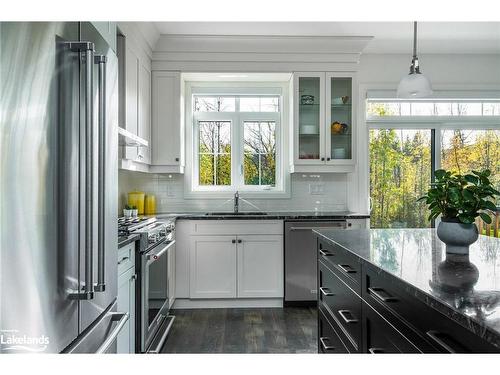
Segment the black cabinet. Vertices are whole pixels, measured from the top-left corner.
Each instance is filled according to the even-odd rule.
[[[500,352],[500,349],[490,344],[479,335],[421,301],[405,290],[404,284],[394,276],[382,271],[373,265],[364,263],[356,255],[341,247],[333,245],[318,238],[318,307],[319,334],[318,347],[320,353],[336,352],[329,346],[338,347],[341,342],[348,353],[481,353]]]

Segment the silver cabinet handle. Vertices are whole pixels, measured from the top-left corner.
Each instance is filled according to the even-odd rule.
[[[344,223],[340,223],[336,225],[327,226],[323,227],[290,227],[290,230],[293,231],[301,231],[320,230],[326,230],[340,228],[345,228],[346,226],[346,224]]]
[[[333,254],[329,252],[323,250],[319,250],[320,255],[321,255],[325,257],[329,256],[333,256]]]
[[[106,135],[106,64],[107,60],[105,55],[96,55],[93,62],[98,65],[98,90],[99,94],[98,125],[98,219],[98,274],[97,272],[98,279],[95,287],[95,291],[104,293],[105,289],[105,230],[105,193],[106,189],[105,176]]]
[[[319,289],[322,295],[327,296],[332,296],[335,294],[331,292],[329,288],[321,287]]]
[[[367,290],[370,292],[368,293],[374,296],[378,299],[383,302],[394,302],[398,301],[398,299],[394,297],[389,295],[384,289],[380,288],[373,287],[369,287]],[[383,292],[388,295],[387,296],[383,296],[380,292]]]
[[[111,345],[115,340],[129,318],[129,313],[113,313],[112,321],[118,321],[117,325],[97,350],[95,354],[102,354],[106,352]]]
[[[355,271],[351,266],[347,265],[340,264],[336,265],[343,271],[346,273],[356,273],[356,269]]]
[[[328,345],[326,342],[331,340],[327,337],[321,337],[319,338],[322,348],[326,351],[335,350],[336,348],[336,347],[332,345]]]
[[[343,319],[346,323],[354,323],[358,322],[358,318],[357,320],[354,315],[348,310],[338,310],[338,313]],[[350,318],[346,315],[350,315],[351,316]]]
[[[83,197],[84,203],[84,226],[85,230],[84,241],[84,252],[85,256],[84,261],[85,268],[84,273],[84,285],[82,291],[74,291],[68,295],[70,299],[83,299],[88,300],[94,298],[93,267],[93,181],[93,79],[94,43],[90,42],[65,42],[70,51],[78,52],[80,56],[80,60],[83,60],[85,72],[84,89],[84,127],[79,136],[80,140],[80,144],[84,146],[80,151],[80,167],[85,173],[79,177],[84,179],[85,192]]]
[[[449,353],[457,353],[457,351],[448,344],[442,340],[439,336],[444,334],[434,330],[431,330],[426,332],[427,337],[428,336],[436,343],[444,349]]]
[[[380,354],[386,352],[383,349],[379,348],[372,347],[374,348],[369,348],[368,351],[370,354]]]

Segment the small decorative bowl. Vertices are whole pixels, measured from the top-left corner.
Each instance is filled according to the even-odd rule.
[[[314,96],[312,95],[302,95],[301,98],[301,104],[304,105],[310,105],[314,104]]]

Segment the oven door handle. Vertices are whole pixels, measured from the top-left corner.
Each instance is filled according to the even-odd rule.
[[[159,259],[174,243],[175,245],[175,239],[167,244],[162,249],[157,252],[156,252],[149,254],[149,252],[146,256],[146,257],[148,261],[151,260],[155,261]]]

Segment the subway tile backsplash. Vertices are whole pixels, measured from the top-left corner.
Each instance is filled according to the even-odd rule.
[[[156,196],[157,212],[162,213],[202,212],[211,211],[232,211],[232,202],[225,199],[184,199],[184,175],[178,174],[152,174],[119,170],[119,208],[120,212],[126,203],[128,191],[139,190]],[[347,210],[347,181],[346,174],[299,174],[291,174],[291,198],[248,199],[263,211],[340,211]],[[250,211],[256,209],[242,201],[239,208],[243,211]],[[245,192],[240,194],[245,199]]]

